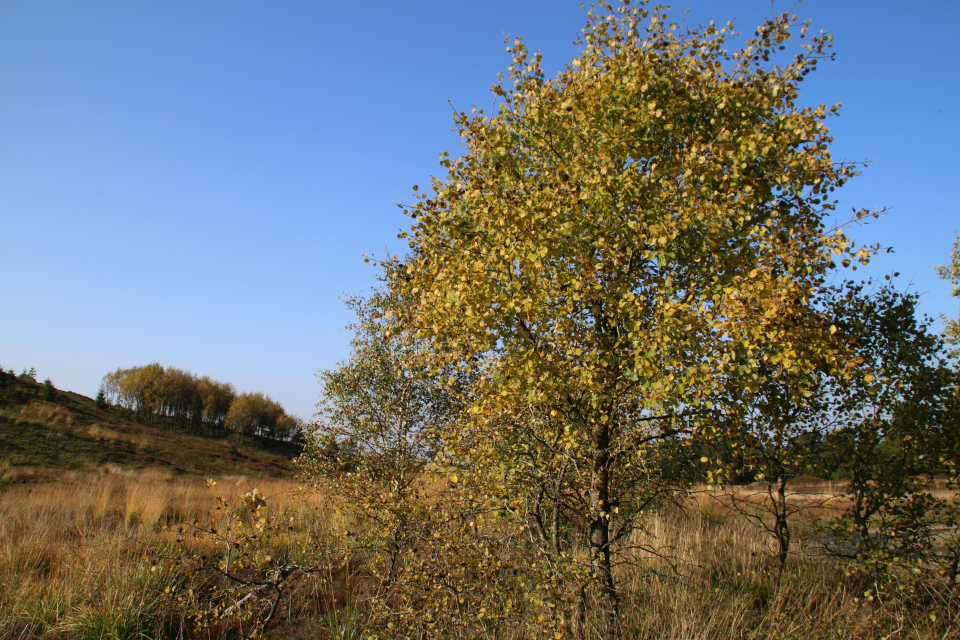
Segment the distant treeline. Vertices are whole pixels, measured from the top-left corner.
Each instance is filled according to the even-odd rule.
[[[173,367],[164,367],[157,363],[117,370],[104,376],[102,390],[107,400],[134,413],[140,421],[187,427],[200,432],[230,431],[245,435],[254,435],[278,439],[292,439],[300,430],[299,420],[287,414],[282,406],[264,393],[237,393],[233,385]]]

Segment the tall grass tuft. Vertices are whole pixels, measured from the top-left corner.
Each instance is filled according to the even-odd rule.
[[[177,602],[178,594],[191,587],[184,572],[157,567],[146,560],[147,556],[174,557],[178,525],[204,519],[217,505],[201,478],[177,478],[158,472],[63,473],[54,481],[25,469],[7,467],[4,474],[16,476],[21,481],[0,488],[0,638],[147,638],[176,637],[190,629],[184,604]],[[289,507],[307,508],[296,497],[297,484],[291,480],[269,480],[261,483],[272,499]],[[232,483],[223,484],[233,495],[245,489]]]

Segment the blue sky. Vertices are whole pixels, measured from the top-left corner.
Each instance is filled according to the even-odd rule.
[[[541,50],[550,75],[575,56],[574,39],[586,21],[578,0],[302,2],[219,1],[37,2],[0,2],[0,365],[18,370],[33,367],[59,387],[93,396],[106,371],[155,361],[232,382],[241,390],[266,391],[300,417],[312,416],[319,390],[314,373],[349,355],[348,315],[338,296],[371,287],[376,271],[363,261],[362,253],[404,249],[396,234],[408,223],[393,201],[411,201],[412,184],[426,184],[442,151],[459,152],[448,101],[459,109],[491,105],[490,84],[510,63],[502,37],[522,34],[529,47]],[[867,270],[870,275],[900,271],[899,286],[923,293],[922,310],[956,317],[958,304],[933,268],[947,262],[960,215],[955,195],[960,173],[960,40],[953,31],[960,20],[960,4],[953,0],[923,2],[808,0],[794,11],[835,36],[836,60],[807,78],[800,97],[807,105],[843,103],[840,118],[830,118],[835,158],[875,161],[840,194],[842,207],[890,207],[891,214],[853,233],[856,239],[894,247]],[[673,15],[693,23],[733,20],[747,33],[772,12],[768,0],[692,1],[674,4]]]

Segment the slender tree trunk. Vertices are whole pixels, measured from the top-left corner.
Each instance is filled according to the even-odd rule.
[[[785,569],[791,542],[791,532],[789,526],[786,493],[787,478],[781,473],[778,485],[777,504],[775,510],[775,532],[779,545],[778,562],[779,560],[778,582]]]
[[[953,587],[957,587],[957,576],[960,571],[960,550],[953,548],[950,550],[953,556],[949,566],[949,584]]]
[[[619,596],[613,576],[610,543],[609,499],[610,483],[609,467],[610,459],[610,430],[609,423],[598,423],[594,431],[594,443],[591,496],[590,543],[592,559],[596,573],[599,602],[602,609],[603,627],[603,637],[607,640],[620,640],[622,636],[619,608]]]
[[[550,542],[552,551],[558,558],[560,554],[560,500],[558,491],[553,500],[550,527]]]

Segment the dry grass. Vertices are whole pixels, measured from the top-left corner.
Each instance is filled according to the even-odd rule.
[[[729,494],[703,489],[693,494],[687,504],[650,516],[643,530],[636,532],[619,574],[625,597],[625,624],[631,638],[725,639],[838,639],[889,640],[895,638],[941,640],[960,637],[960,592],[938,576],[908,575],[903,582],[892,581],[882,595],[875,590],[876,584],[845,571],[844,565],[818,551],[820,544],[805,544],[804,524],[815,518],[836,515],[844,507],[840,499],[845,484],[806,479],[790,486],[789,501],[810,510],[798,525],[798,538],[783,575],[778,572],[776,541],[730,507]],[[768,488],[759,483],[730,489],[745,503],[764,497]]]
[[[220,478],[212,489],[199,478],[176,477],[156,470],[133,472],[117,466],[100,473],[30,470],[7,466],[0,471],[9,478],[31,479],[0,488],[0,638],[193,638],[187,605],[177,600],[189,589],[210,589],[211,581],[197,574],[189,576],[174,563],[153,564],[145,559],[184,552],[209,558],[220,551],[212,541],[178,534],[178,524],[204,520],[217,508],[216,494],[235,504],[254,485],[265,494],[273,512],[293,515],[299,525],[272,538],[270,550],[278,558],[299,558],[331,527],[345,525],[327,512],[317,494],[302,494],[293,479],[260,479],[250,483],[242,476]],[[960,636],[958,593],[947,590],[890,592],[882,600],[865,598],[865,585],[847,576],[833,560],[812,554],[795,553],[781,578],[773,569],[773,542],[721,502],[701,493],[688,503],[651,516],[643,530],[635,533],[619,571],[626,638],[664,638],[688,640],[836,638],[941,640]],[[349,638],[362,625],[364,604],[361,584],[351,575],[328,575],[319,580],[303,580],[290,590],[270,635],[277,638]],[[819,485],[796,495],[820,496],[829,490]],[[229,627],[214,627],[207,634],[224,634]],[[596,629],[589,628],[587,638],[600,637]],[[759,487],[743,488],[745,496]]]
[[[953,622],[960,611],[957,594],[943,593],[935,600],[921,600],[915,592],[895,593],[883,602],[864,597],[867,586],[847,577],[840,566],[826,558],[799,553],[792,557],[784,576],[779,579],[772,560],[776,550],[770,539],[735,514],[720,515],[691,509],[667,512],[651,518],[645,531],[634,536],[638,548],[621,571],[622,588],[626,594],[625,623],[631,638],[721,639],[854,638],[877,640],[888,638],[938,639],[960,637],[960,629]]]
[[[6,486],[0,490],[0,638],[60,637],[80,638],[176,637],[182,633],[186,611],[173,597],[185,583],[178,571],[157,571],[145,560],[146,554],[173,554],[177,524],[205,519],[216,506],[213,492],[201,479],[176,477],[156,471],[132,472],[116,469],[102,473],[64,473],[54,481],[50,481],[51,472],[34,482]],[[317,498],[304,499],[294,480],[262,479],[256,483],[276,507],[292,511],[317,510]],[[251,488],[235,481],[219,481],[216,492],[230,499]],[[7,467],[4,472],[8,478],[38,478],[28,470]],[[196,541],[192,548],[203,550],[204,542]]]
[[[68,425],[72,424],[74,418],[72,413],[68,410],[60,407],[53,403],[43,402],[36,402],[5,411],[7,415],[16,424],[55,424]]]
[[[143,538],[125,527],[125,494],[129,492],[128,481],[113,477],[96,478],[80,476],[63,478],[61,482],[16,485],[5,489],[0,507],[0,581],[5,587],[0,593],[0,633],[8,637],[26,637],[59,634],[80,638],[129,636],[134,631],[146,631],[160,607],[164,590],[169,584],[171,577],[152,575],[139,559],[143,554]]]

